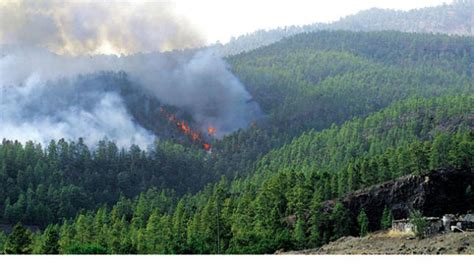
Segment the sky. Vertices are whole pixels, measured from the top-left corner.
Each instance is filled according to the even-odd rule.
[[[372,7],[406,10],[431,6],[436,6],[445,3],[449,4],[453,0],[321,0],[225,0],[173,0],[177,13],[185,17],[201,32],[208,43],[220,42],[225,44],[233,36],[235,37],[261,29],[270,29],[283,26],[311,24],[317,22],[332,22],[344,17]]]

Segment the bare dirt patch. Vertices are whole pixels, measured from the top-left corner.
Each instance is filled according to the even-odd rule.
[[[474,232],[458,233],[449,233],[436,235],[420,240],[408,234],[401,234],[387,231],[376,232],[362,238],[349,236],[341,238],[318,249],[314,249],[289,252],[284,254],[368,254],[457,254],[470,254],[474,255]]]

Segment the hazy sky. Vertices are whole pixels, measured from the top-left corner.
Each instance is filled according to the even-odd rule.
[[[268,29],[281,26],[310,24],[316,22],[328,22],[337,20],[342,17],[367,9],[374,7],[404,10],[439,5],[445,3],[451,3],[452,0],[203,0],[175,0],[177,12],[188,18],[203,34],[206,39],[211,43],[218,41],[225,43],[232,37],[251,32],[260,29]]]

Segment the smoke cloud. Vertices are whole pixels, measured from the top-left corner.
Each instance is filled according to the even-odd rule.
[[[201,130],[206,131],[207,127],[212,126],[217,128],[217,137],[221,137],[238,129],[248,126],[249,122],[257,118],[260,112],[259,106],[254,102],[252,102],[252,98],[240,82],[228,69],[227,63],[210,50],[205,50],[190,54],[155,54],[130,56],[122,59],[122,68],[136,80],[142,84],[164,103],[182,108],[192,114],[197,123],[201,126]]]
[[[192,48],[203,45],[203,39],[187,20],[177,17],[172,4],[165,2],[143,2],[139,3],[118,1],[73,1],[51,0],[44,1],[30,0],[7,0],[0,4],[0,42],[11,44],[34,44],[59,54],[66,54],[75,55],[109,53],[122,54],[130,54],[139,52],[164,51],[179,49]]]
[[[89,146],[106,137],[117,142],[120,147],[135,144],[146,147],[152,143],[155,136],[136,123],[119,91],[111,84],[97,80],[82,83],[83,76],[101,71],[125,71],[136,86],[137,93],[145,93],[165,104],[176,106],[190,113],[203,131],[209,126],[217,127],[217,138],[246,126],[260,115],[259,108],[241,83],[229,70],[225,62],[210,50],[162,52],[166,50],[193,47],[201,45],[199,34],[195,33],[190,24],[174,15],[170,3],[146,3],[142,5],[117,2],[113,4],[102,2],[17,1],[0,4],[0,112],[0,138],[18,139],[22,141],[33,140],[45,144],[52,139],[64,138],[73,140],[83,136]],[[120,57],[112,55],[98,55],[107,52],[122,53]]]

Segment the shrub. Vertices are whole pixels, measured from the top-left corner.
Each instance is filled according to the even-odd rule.
[[[414,210],[416,211],[411,212],[410,215],[410,222],[413,224],[414,228],[413,227],[415,235],[415,236],[421,239],[425,237],[425,234],[428,224],[426,220],[423,216],[420,211]]]

